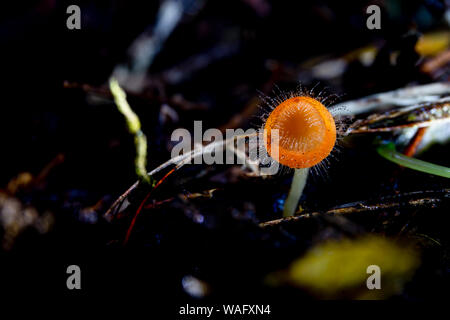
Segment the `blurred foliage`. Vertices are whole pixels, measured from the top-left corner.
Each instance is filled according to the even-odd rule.
[[[341,298],[376,299],[387,298],[401,291],[406,281],[408,281],[419,264],[418,253],[410,247],[400,245],[383,237],[371,235],[353,240],[347,239],[338,241],[332,240],[324,242],[312,248],[302,257],[294,261],[286,271],[272,275],[270,281],[276,283],[280,281],[288,284],[305,288],[321,298]],[[381,273],[381,290],[369,290],[366,286],[366,280],[371,274],[366,272],[367,266],[376,265],[380,267]]]
[[[433,56],[438,54],[443,51],[447,50],[450,44],[450,32],[444,31],[439,32],[435,32],[423,35],[424,36],[420,37],[415,47],[416,52],[423,56]]]

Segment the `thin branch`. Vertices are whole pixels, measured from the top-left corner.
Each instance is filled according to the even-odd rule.
[[[360,99],[344,102],[333,106],[332,109],[337,108],[346,107],[337,111],[337,115],[353,115],[370,112],[376,110],[378,111],[386,109],[393,106],[407,106],[414,105],[426,102],[434,102],[443,96],[450,94],[450,83],[442,82],[440,83],[436,83],[411,87],[403,88],[392,91],[374,94]]]
[[[224,140],[211,143],[199,149],[195,149],[187,153],[170,159],[153,170],[147,174],[150,176],[153,176],[171,165],[175,165],[175,168],[172,169],[174,173],[186,164],[190,163],[194,159],[206,153],[209,153],[213,151],[218,147],[222,147],[233,142],[233,143],[241,139],[243,139],[257,135],[259,133],[252,133],[250,134],[245,134],[237,136]],[[106,212],[104,216],[108,219],[112,217],[112,213],[115,208],[120,205],[125,198],[134,190],[138,187],[140,181],[137,181],[120,196],[111,206]]]
[[[263,228],[275,226],[282,224],[289,223],[322,215],[343,216],[355,213],[376,212],[387,210],[403,209],[408,208],[434,208],[438,207],[444,203],[444,199],[449,197],[450,193],[450,189],[445,189],[440,191],[432,191],[416,192],[400,195],[395,197],[396,201],[390,197],[390,201],[382,203],[374,203],[370,204],[366,202],[351,203],[322,212],[315,212],[307,213],[296,216],[288,217],[269,221],[260,223],[259,226]],[[430,192],[431,196],[427,197],[412,199],[405,201],[405,198],[411,197],[418,194],[425,194]],[[437,197],[437,195],[442,195],[442,197]]]

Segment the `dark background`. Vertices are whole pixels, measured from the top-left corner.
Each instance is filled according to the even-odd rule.
[[[273,184],[254,185],[252,181],[245,182],[240,188],[219,194],[217,204],[205,210],[218,215],[207,228],[193,224],[185,214],[155,212],[156,218],[141,218],[129,246],[120,246],[128,221],[112,225],[101,217],[113,200],[135,182],[133,141],[107,93],[103,95],[106,103],[91,104],[83,84],[102,91],[116,64],[128,62],[127,49],[139,34],[154,25],[160,1],[44,1],[2,3],[0,30],[1,56],[1,109],[0,124],[1,154],[0,187],[23,171],[36,175],[60,153],[65,160],[52,169],[43,186],[15,195],[26,205],[32,205],[40,212],[50,210],[55,216],[54,228],[47,234],[39,235],[31,229],[17,238],[12,250],[0,253],[3,291],[98,296],[107,293],[112,297],[147,294],[171,302],[188,300],[180,285],[181,276],[193,272],[213,281],[221,290],[211,301],[254,299],[256,303],[287,301],[288,297],[305,298],[307,293],[262,289],[258,282],[262,273],[284,265],[310,245],[309,241],[290,240],[282,234],[263,235],[249,220],[238,221],[217,207],[239,206],[247,199],[260,198],[258,218],[267,220],[278,214],[277,199],[288,188],[289,176],[276,177],[284,187],[274,191]],[[419,34],[442,27],[445,1],[244,1],[205,1],[197,6],[186,0],[191,7],[166,42],[148,71],[149,84],[141,94],[129,95],[130,104],[139,116],[148,139],[148,168],[153,168],[170,158],[168,139],[173,129],[180,127],[192,128],[193,120],[204,120],[204,127],[222,127],[260,92],[270,95],[274,83],[284,89],[292,89],[299,81],[308,87],[318,83],[307,71],[297,72],[296,66],[309,59],[322,56],[337,57],[369,44],[388,50],[400,50],[405,56],[403,65],[387,66],[381,62],[370,69],[351,64],[342,78],[333,83],[321,82],[320,87],[329,86],[331,92],[345,95],[343,101],[382,91],[439,80],[420,73],[416,64],[419,58],[412,49]],[[331,181],[318,179],[307,191],[309,209],[323,209],[342,203],[366,199],[372,195],[445,185],[445,180],[413,173],[392,182],[393,165],[375,161],[370,142],[360,149],[347,151],[341,162],[330,169]],[[441,298],[448,280],[448,264],[429,267],[435,274],[421,277],[401,299]],[[210,55],[215,47],[223,55],[194,72],[181,71],[185,78],[178,82],[167,81],[164,72],[199,54]],[[65,291],[65,266],[78,263],[83,271],[83,289],[81,293]],[[368,4],[379,4],[382,9],[382,30],[368,30],[365,26],[367,15],[365,11]],[[82,30],[66,29],[66,6],[77,3],[82,8]],[[161,123],[159,116],[162,104],[168,104],[178,112],[180,119],[177,123]],[[422,223],[439,234],[445,234],[444,226],[436,226],[442,217],[438,213]],[[90,223],[83,220],[80,211],[101,201]],[[320,232],[323,221],[302,228],[302,232]],[[173,102],[176,95],[195,106],[189,109]],[[241,125],[249,128],[254,121],[250,119]],[[364,225],[366,232],[378,228]],[[76,84],[74,88],[64,87],[65,83]],[[427,158],[435,160],[435,153],[431,152]],[[367,169],[376,166],[380,171]]]

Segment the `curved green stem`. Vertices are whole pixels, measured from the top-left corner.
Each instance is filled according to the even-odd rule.
[[[141,129],[141,124],[139,118],[129,105],[126,98],[126,94],[120,86],[116,79],[112,78],[109,81],[110,90],[113,96],[117,108],[125,118],[127,123],[128,131],[134,135],[136,153],[135,162],[135,167],[136,173],[140,179],[142,181],[151,185],[155,183],[152,176],[148,175],[146,170],[147,154],[147,140],[145,135]]]
[[[284,205],[283,216],[286,217],[292,216],[295,214],[298,204],[300,198],[306,184],[309,168],[303,168],[301,169],[295,169],[294,175],[289,193]]]
[[[383,144],[377,148],[377,152],[383,157],[388,160],[405,167],[415,170],[439,176],[447,178],[450,178],[450,168],[434,164],[424,161],[410,157],[404,155],[396,151],[393,143],[389,143],[387,144]]]

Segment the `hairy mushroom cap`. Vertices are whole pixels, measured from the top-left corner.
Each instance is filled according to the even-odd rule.
[[[320,102],[310,97],[304,96],[300,96],[287,99],[278,105],[271,113],[266,121],[264,129],[266,130],[265,139],[265,144],[267,151],[270,155],[275,142],[271,140],[272,130],[278,130],[279,137],[278,146],[278,161],[282,164],[291,168],[309,168],[319,163],[329,155],[335,144],[336,140],[336,127],[335,122],[332,116],[325,106]]]

